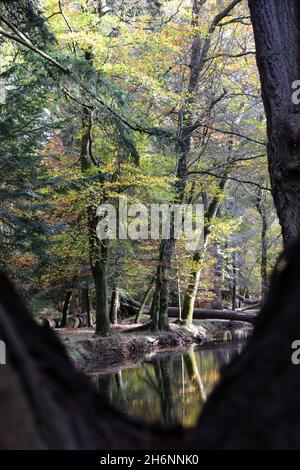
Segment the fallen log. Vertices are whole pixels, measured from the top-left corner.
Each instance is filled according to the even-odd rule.
[[[261,303],[260,299],[250,299],[243,296],[239,294],[236,294],[236,298],[244,303],[244,304],[249,305],[254,305],[259,304]]]
[[[194,319],[199,320],[220,320],[241,321],[249,323],[254,324],[257,318],[258,311],[252,311],[236,312],[229,310],[222,310],[200,309],[196,308],[194,311]],[[131,305],[130,303],[124,303],[123,306],[126,310],[131,312],[131,315],[136,315],[139,309],[139,307],[135,305]],[[168,314],[170,318],[179,318],[179,309],[175,307],[168,307]],[[149,309],[145,309],[144,314],[149,316]]]
[[[242,302],[247,305],[251,305],[260,304],[262,300],[253,298],[248,298],[237,293],[236,296],[236,298]],[[222,293],[225,294],[231,295],[231,291],[228,289],[222,289]]]
[[[241,321],[249,323],[254,324],[257,318],[257,313],[253,313],[253,310],[251,313],[247,312],[240,313],[229,310],[221,310],[199,309],[195,308],[194,311],[194,319],[199,320],[222,320]],[[175,318],[179,318],[179,308],[170,307],[168,310],[169,317]]]

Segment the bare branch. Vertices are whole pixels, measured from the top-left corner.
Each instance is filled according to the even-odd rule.
[[[238,58],[250,55],[254,55],[255,57],[255,51],[246,51],[248,52],[238,53],[240,54],[235,54],[221,53],[211,57],[206,58],[205,61],[205,62],[217,59],[218,58],[226,57],[227,58]]]
[[[236,177],[230,176],[218,175],[214,173],[207,171],[192,171],[187,175],[204,175],[211,176],[215,178],[222,179],[222,180],[226,179],[238,182],[239,183],[252,185],[266,191],[271,192],[271,189],[263,186],[258,183],[254,182],[250,180],[246,180],[240,179]]]

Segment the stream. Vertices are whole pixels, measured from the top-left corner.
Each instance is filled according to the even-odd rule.
[[[88,374],[102,393],[106,393],[112,402],[128,414],[151,422],[160,421],[169,425],[180,424],[186,427],[190,427],[196,424],[202,409],[203,405],[219,379],[220,368],[231,360],[234,355],[240,353],[243,347],[243,343],[230,342],[203,347],[193,346],[184,351],[149,355],[142,362],[131,368],[123,368],[116,372],[110,373],[102,373],[96,369],[90,370]]]

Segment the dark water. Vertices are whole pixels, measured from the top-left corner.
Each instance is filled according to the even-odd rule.
[[[92,379],[100,390],[108,395],[113,403],[130,415],[140,417],[148,421],[162,421],[167,424],[179,423],[187,427],[196,424],[203,405],[219,378],[220,367],[229,362],[234,355],[240,352],[243,346],[241,343],[227,343],[204,348],[191,347],[183,352],[157,354],[146,358],[143,362],[134,368],[124,369],[108,374],[101,374],[94,370],[91,374]]]

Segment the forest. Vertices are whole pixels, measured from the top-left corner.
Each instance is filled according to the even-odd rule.
[[[0,0],[0,397],[0,450],[94,450],[101,451],[155,450],[198,451],[206,449],[300,449],[300,433],[298,353],[300,346],[300,99],[300,6],[297,0]]]

